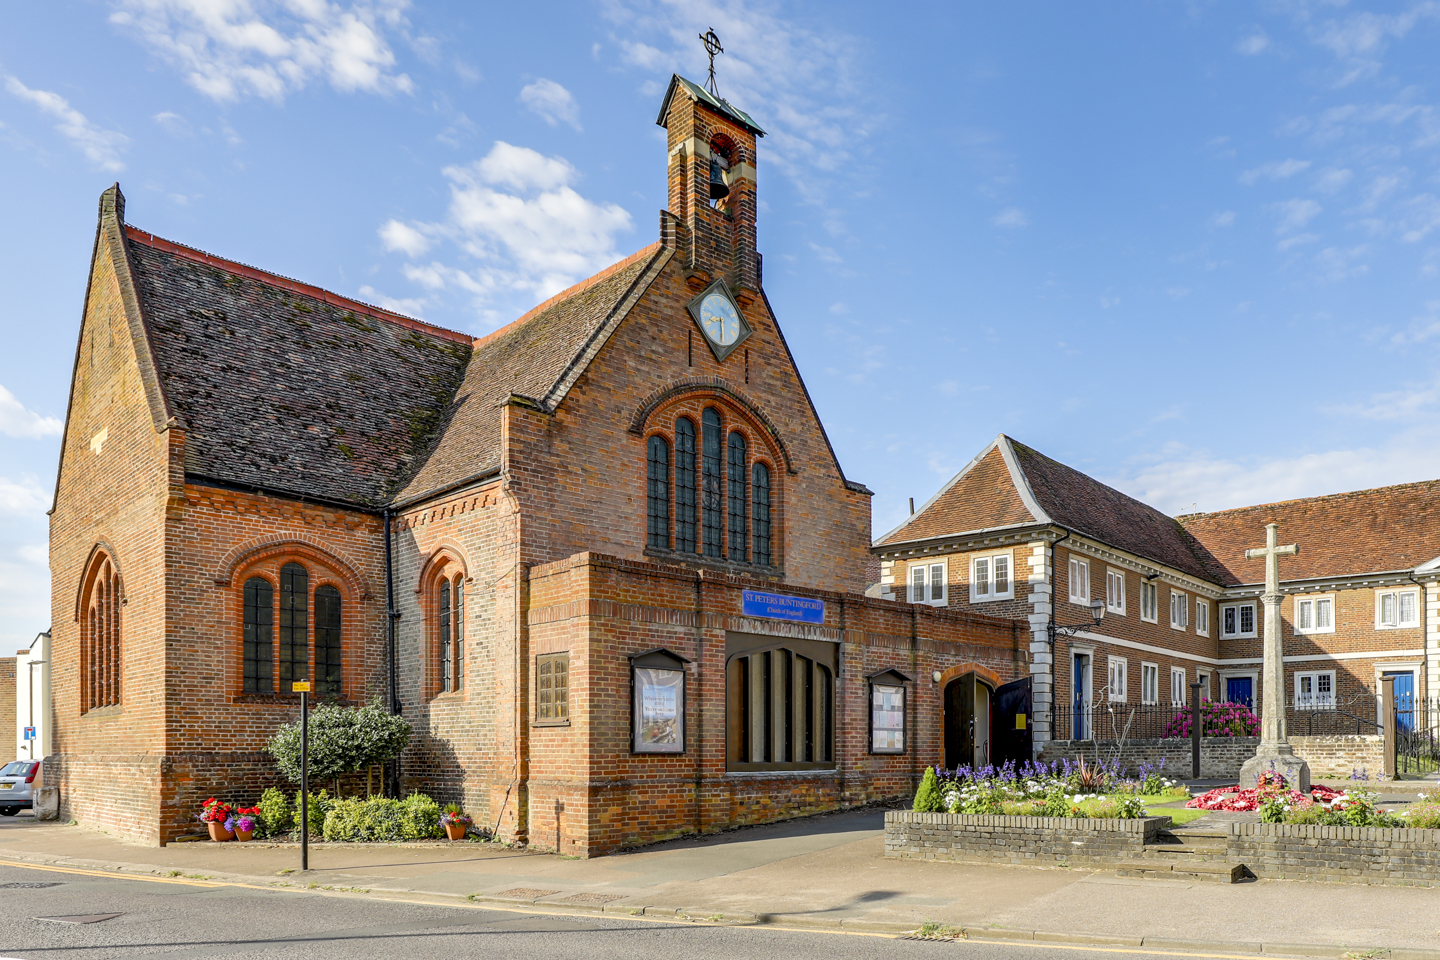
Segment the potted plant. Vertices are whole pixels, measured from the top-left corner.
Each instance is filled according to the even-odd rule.
[[[465,814],[458,804],[451,803],[446,805],[439,821],[444,828],[448,839],[453,841],[464,839],[468,828],[473,823],[472,818]]]
[[[252,839],[257,823],[259,812],[258,808],[237,808],[234,812],[232,820],[234,833],[238,841],[248,841]]]
[[[199,819],[206,824],[212,841],[219,842],[233,840],[235,836],[233,829],[233,808],[229,805],[212,797],[203,802]]]

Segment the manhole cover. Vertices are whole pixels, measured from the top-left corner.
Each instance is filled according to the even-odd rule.
[[[536,899],[557,894],[559,890],[554,890],[520,887],[493,894],[491,896],[521,899]]]
[[[77,915],[48,917],[38,917],[33,919],[45,921],[72,924],[87,924],[105,921],[122,915],[121,913],[109,913],[105,914]]]
[[[563,898],[555,902],[562,903],[593,904],[603,904],[625,899],[625,895],[587,892]]]
[[[63,882],[7,882],[5,883],[0,883],[0,889],[36,889],[47,888],[62,885]]]

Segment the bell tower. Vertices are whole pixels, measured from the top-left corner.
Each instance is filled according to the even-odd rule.
[[[661,213],[661,242],[677,251],[687,275],[704,284],[723,278],[742,303],[760,294],[760,259],[756,249],[756,141],[766,133],[748,116],[708,89],[674,74],[665,95],[656,123],[667,130],[669,199],[668,210]]]

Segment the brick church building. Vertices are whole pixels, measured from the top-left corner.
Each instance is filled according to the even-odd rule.
[[[1029,633],[1006,615],[903,606],[863,596],[870,538],[870,492],[842,472],[764,292],[756,239],[758,126],[747,114],[676,76],[662,102],[669,194],[656,242],[478,340],[163,239],[129,225],[118,184],[102,196],[51,522],[54,735],[47,779],[61,788],[62,816],[155,844],[192,831],[199,802],[212,794],[248,803],[279,777],[262,747],[278,726],[298,717],[297,680],[338,703],[380,702],[411,720],[416,734],[398,765],[398,787],[462,803],[481,826],[532,845],[580,855],[906,794],[947,736],[974,736],[991,721],[965,691],[1009,689],[1013,728],[1025,728]],[[1023,732],[996,748],[1030,755]]]
[[[1390,676],[1401,708],[1440,694],[1440,481],[1429,481],[1173,518],[1002,434],[899,527],[876,539],[883,597],[925,606],[1025,619],[1033,688],[1035,741],[1105,739],[1110,705],[1154,706],[1161,721],[1188,700],[1188,684],[1199,681],[1203,697],[1261,705],[1264,563],[1246,558],[1246,548],[1265,546],[1266,524],[1277,523],[1282,543],[1297,542],[1299,554],[1281,559],[1282,643],[1290,734],[1338,732],[1319,724],[1322,714],[1351,733],[1377,731],[1381,678]],[[1079,628],[1051,634],[1051,623]]]

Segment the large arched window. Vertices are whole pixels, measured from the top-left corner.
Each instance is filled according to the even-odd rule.
[[[109,556],[100,552],[93,559],[85,583],[81,620],[81,684],[82,712],[95,708],[119,704],[121,700],[121,651],[120,578]]]
[[[770,474],[768,465],[758,462],[753,466],[753,528],[754,560],[756,564],[768,566],[773,564],[771,525],[771,507]]]
[[[692,554],[696,552],[695,426],[690,419],[681,416],[676,423],[676,436],[675,489],[676,513],[675,552]]]
[[[729,517],[728,557],[733,562],[749,562],[748,529],[748,499],[746,495],[746,473],[747,445],[743,435],[736,431],[731,433],[728,441]]]
[[[309,621],[308,610],[309,578],[305,566],[292,562],[284,565],[280,572],[279,632],[279,660],[281,693],[293,693],[293,682],[309,680],[308,658],[309,650]]]
[[[722,450],[722,426],[719,412],[713,407],[707,407],[702,413],[703,445],[702,472],[702,519],[703,551],[706,557],[722,558],[723,522],[723,494],[724,480]]]
[[[339,696],[341,692],[341,663],[342,645],[341,641],[342,605],[340,592],[335,586],[327,584],[315,589],[315,627],[314,648],[315,670],[315,694],[322,696]]]
[[[255,576],[248,579],[244,584],[243,651],[244,691],[248,693],[270,693],[274,691],[273,670],[274,588],[264,577]]]
[[[647,542],[650,547],[665,550],[670,548],[669,484],[670,460],[669,444],[662,436],[650,436],[647,447]]]

